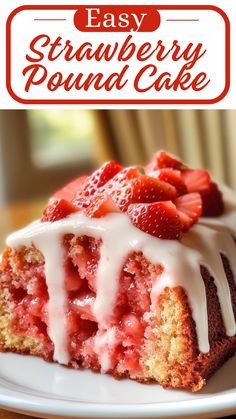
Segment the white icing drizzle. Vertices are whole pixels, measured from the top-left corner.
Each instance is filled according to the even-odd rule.
[[[116,344],[116,328],[113,326],[107,330],[100,332],[99,333],[99,334],[95,336],[95,344],[94,349],[98,356],[100,361],[101,367],[101,373],[105,373],[113,367],[111,361],[111,354],[112,348],[114,348]]]
[[[69,360],[66,346],[67,336],[65,315],[66,299],[66,293],[64,287],[63,249],[61,243],[64,235],[70,233],[77,236],[85,235],[102,240],[97,276],[97,294],[94,306],[94,314],[99,324],[100,336],[96,336],[95,349],[100,356],[103,372],[107,371],[110,367],[108,354],[111,348],[104,354],[99,353],[105,342],[112,347],[115,341],[106,331],[111,327],[111,319],[117,294],[119,276],[123,263],[131,252],[140,251],[154,264],[161,264],[164,269],[161,275],[156,280],[151,293],[152,309],[156,308],[158,297],[165,287],[182,286],[186,291],[195,321],[199,347],[200,352],[209,352],[207,304],[206,295],[204,284],[200,271],[200,264],[205,266],[214,278],[227,335],[231,336],[236,333],[236,327],[228,282],[224,271],[220,253],[225,254],[229,260],[235,279],[236,277],[236,247],[231,235],[236,233],[236,206],[234,197],[234,212],[230,211],[217,219],[203,219],[182,236],[181,241],[173,240],[161,240],[145,233],[134,227],[125,213],[114,213],[98,219],[91,219],[80,213],[76,213],[62,220],[52,223],[35,222],[24,229],[10,235],[7,240],[8,245],[17,249],[21,247],[34,245],[41,250],[45,258],[45,272],[49,295],[49,335],[54,345],[54,359],[60,363],[67,364]],[[229,209],[233,205],[229,202]]]
[[[53,235],[49,235],[46,242],[43,236],[40,236],[37,240],[37,248],[43,253],[45,260],[45,275],[48,289],[48,293],[50,297],[48,303],[49,329],[48,333],[50,338],[54,344],[54,360],[58,360],[62,364],[68,364],[69,358],[67,348],[67,332],[66,334],[67,325],[65,313],[67,300],[64,285],[64,269],[55,269],[56,265],[52,261],[60,260],[60,265],[64,258],[63,246],[61,244],[61,238]]]

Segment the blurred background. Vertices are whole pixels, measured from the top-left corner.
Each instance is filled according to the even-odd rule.
[[[125,165],[140,164],[146,163],[157,149],[165,149],[177,155],[192,167],[209,169],[217,181],[224,182],[236,190],[236,110],[98,110],[55,110],[12,110],[0,111],[0,205],[2,217],[0,217],[0,231],[5,233],[24,224],[40,214],[48,196],[67,181],[90,171],[107,160],[114,159]]]
[[[99,111],[81,110],[42,110],[12,111],[0,111],[0,205],[8,204],[13,202],[45,197],[69,180],[83,173],[89,172],[106,160],[115,159],[124,165],[141,164],[145,163],[157,149],[165,149],[179,156],[190,166],[209,169],[218,181],[224,182],[236,190],[236,111],[208,110],[106,110]]]

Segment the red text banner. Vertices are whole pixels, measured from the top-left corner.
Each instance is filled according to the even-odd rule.
[[[113,5],[107,6],[101,5],[103,6],[81,6],[75,14],[74,21],[75,25],[80,31],[89,32],[151,32],[157,30],[160,24],[160,14],[158,11],[156,6],[133,6]]]
[[[230,25],[227,15],[220,9],[213,6],[187,6],[131,5],[127,6],[117,5],[81,5],[74,6],[23,6],[13,11],[7,20],[7,88],[10,95],[17,101],[24,104],[180,104],[210,104],[219,102],[228,92],[230,81]],[[27,27],[27,31],[22,31],[22,27]]]

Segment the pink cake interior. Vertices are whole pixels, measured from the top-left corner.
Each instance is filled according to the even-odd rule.
[[[98,370],[100,367],[94,346],[96,342],[94,338],[98,332],[98,325],[93,315],[92,309],[96,296],[96,272],[100,255],[98,250],[102,242],[85,236],[76,238],[72,235],[68,235],[63,238],[67,256],[65,262],[65,284],[68,300],[66,310],[67,315],[68,347],[71,358],[71,365],[76,366],[82,363],[83,366]],[[132,253],[125,262],[119,280],[119,291],[113,315],[110,321],[110,325],[115,327],[116,345],[111,357],[112,367],[116,369],[117,374],[124,374],[126,370],[131,374],[138,374],[141,370],[140,358],[142,357],[142,348],[145,329],[147,325],[143,318],[143,314],[150,311],[150,295],[152,279],[161,272],[161,268],[156,268],[151,264],[139,253]],[[14,305],[13,310],[13,333],[37,337],[43,342],[43,356],[50,360],[53,356],[53,345],[47,334],[48,320],[47,307],[48,295],[44,272],[44,262],[42,257],[34,248],[30,262],[25,264],[24,251],[14,254],[14,271],[9,264],[3,275],[4,285],[8,288]],[[3,264],[8,258],[8,249],[3,256]],[[36,258],[32,264],[32,258]]]

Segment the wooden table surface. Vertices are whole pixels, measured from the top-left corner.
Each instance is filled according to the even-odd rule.
[[[11,232],[24,226],[28,223],[40,217],[46,201],[40,200],[42,201],[35,201],[27,203],[21,203],[4,208],[3,207],[0,211],[0,252],[3,249],[5,241],[6,236]],[[0,409],[0,419],[33,419],[33,416],[27,416],[10,412]],[[232,416],[231,418],[236,418],[236,416]]]
[[[31,416],[27,416],[15,413],[10,412],[0,409],[0,419],[36,419]]]

